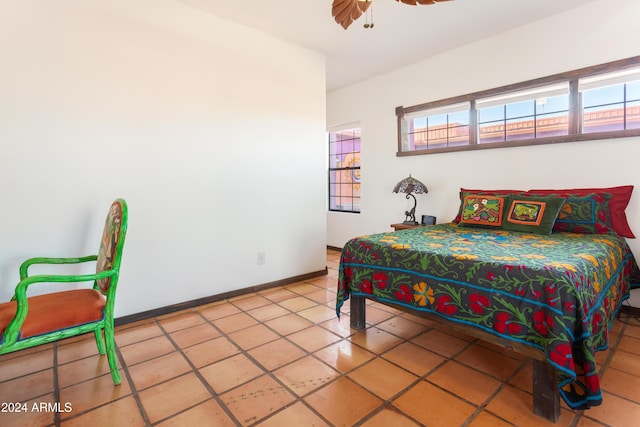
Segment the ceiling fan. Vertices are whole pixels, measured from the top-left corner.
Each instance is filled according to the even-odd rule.
[[[365,12],[369,9],[372,3],[372,0],[333,0],[332,9],[332,15],[338,24],[339,24],[345,29],[346,29]],[[410,5],[428,5],[451,0],[397,0],[395,1]],[[367,23],[365,24],[365,28],[372,28],[374,24],[367,19]]]

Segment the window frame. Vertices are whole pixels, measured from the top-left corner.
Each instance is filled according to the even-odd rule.
[[[595,76],[638,67],[640,66],[640,56],[628,58],[557,74],[467,94],[407,107],[400,106],[396,108],[398,145],[396,156],[400,157],[448,152],[469,151],[475,150],[537,145],[628,137],[640,136],[640,129],[629,129],[610,131],[583,133],[582,126],[583,112],[579,87],[579,80]],[[563,83],[569,83],[569,91],[568,134],[564,135],[486,143],[479,143],[478,120],[478,111],[476,107],[476,101],[508,94]],[[405,136],[405,115],[415,114],[421,111],[444,109],[451,105],[459,104],[469,102],[469,141],[468,145],[455,146],[408,151],[403,151],[403,140]]]
[[[357,210],[356,211],[354,203],[351,204],[351,209],[336,208],[332,208],[331,201],[332,197],[339,197],[332,193],[332,185],[331,176],[332,172],[347,172],[352,173],[355,171],[361,171],[360,155],[362,146],[362,129],[359,122],[354,122],[352,123],[331,127],[326,131],[327,139],[327,210],[330,212],[336,212],[357,214],[361,214],[361,192],[358,198]],[[331,152],[331,134],[343,131],[357,131],[359,135],[358,139],[359,143],[359,148],[356,152],[355,150],[349,152],[355,155],[357,152],[358,160],[358,166],[350,166],[332,167],[331,162],[332,153]],[[353,192],[353,186],[357,183],[351,183]],[[352,194],[351,199],[353,202],[354,198]],[[360,180],[357,185],[361,186]],[[342,152],[343,155],[348,153]]]

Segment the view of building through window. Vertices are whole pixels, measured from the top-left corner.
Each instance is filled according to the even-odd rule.
[[[584,90],[582,94],[583,120],[583,132],[587,133],[598,132],[623,130],[628,129],[640,129],[640,81],[630,82],[630,83],[607,86]]]
[[[360,147],[361,143],[359,126],[347,129],[333,130],[328,133],[329,141],[329,211],[335,211],[360,213]]]
[[[567,135],[569,131],[569,85],[567,83],[548,87],[543,87],[536,90],[479,100],[475,103],[478,111],[478,143],[482,144],[507,141],[542,138],[561,135]]]
[[[408,114],[405,118],[408,127],[407,132],[409,136],[410,151],[416,150],[438,148],[465,145],[469,145],[470,119],[470,103],[466,102],[441,108],[437,108],[418,112],[412,114]]]

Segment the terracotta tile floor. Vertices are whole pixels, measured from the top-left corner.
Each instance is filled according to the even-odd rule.
[[[114,388],[105,358],[98,356],[92,335],[88,335],[0,357],[0,426],[349,426],[384,427],[393,426],[536,426],[552,425],[532,413],[530,361],[399,311],[375,304],[367,307],[368,327],[360,333],[350,329],[348,312],[337,320],[334,309],[339,252],[328,250],[328,276],[263,291],[118,327],[116,333],[123,383]],[[640,321],[628,317],[613,324],[611,349],[598,355],[604,399],[603,405],[584,412],[564,408],[556,425],[573,427],[640,426]],[[33,410],[43,404],[60,402],[62,411]],[[6,412],[17,401],[27,412]]]

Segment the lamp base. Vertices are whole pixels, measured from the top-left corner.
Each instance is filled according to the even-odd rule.
[[[403,221],[403,224],[406,225],[418,225],[420,224],[416,221]]]

